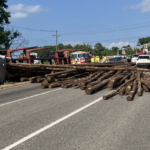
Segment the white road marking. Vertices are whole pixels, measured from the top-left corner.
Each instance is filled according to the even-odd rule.
[[[25,100],[31,98],[42,95],[56,91],[60,90],[61,89],[63,88],[59,88],[51,91],[50,91],[38,94],[31,96],[20,99],[6,103],[0,105],[0,107],[3,106],[17,102]]]
[[[80,108],[65,116],[57,120],[42,128],[38,130],[23,138],[14,143],[7,147],[1,150],[9,150],[15,147],[28,140],[39,134],[52,127],[69,118],[73,116],[87,108],[102,100],[102,97],[98,99]]]

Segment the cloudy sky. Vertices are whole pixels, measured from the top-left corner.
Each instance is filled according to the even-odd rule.
[[[93,46],[98,42],[109,48],[116,46],[121,47],[130,44],[131,46],[135,46],[139,38],[147,36],[150,36],[149,32],[150,24],[149,18],[150,14],[150,0],[49,0],[12,0],[8,0],[9,10],[11,13],[11,23],[9,27],[14,27],[24,34],[22,35],[30,41],[29,46],[36,46],[55,45],[55,37],[51,35],[55,34],[54,30],[58,30],[59,37],[57,42],[66,44],[70,43],[73,45],[79,43],[88,43]]]

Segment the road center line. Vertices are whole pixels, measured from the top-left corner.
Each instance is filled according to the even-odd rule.
[[[15,147],[28,140],[39,134],[52,127],[69,118],[73,116],[87,108],[102,100],[102,97],[98,99],[80,108],[65,116],[57,120],[42,128],[36,131],[21,139],[7,147],[1,150],[9,150]]]
[[[38,94],[31,96],[20,99],[6,103],[0,105],[0,107],[3,106],[17,102],[21,101],[34,97],[42,95],[56,91],[61,90],[63,88],[60,88],[50,91]]]

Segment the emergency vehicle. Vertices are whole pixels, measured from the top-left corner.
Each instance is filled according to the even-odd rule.
[[[37,56],[38,54],[34,52],[31,52],[30,54],[30,58],[37,58]],[[40,64],[42,63],[38,60],[34,60],[34,64]]]
[[[76,64],[87,63],[91,62],[91,54],[88,52],[76,51],[78,52],[73,52],[71,55],[71,64]]]

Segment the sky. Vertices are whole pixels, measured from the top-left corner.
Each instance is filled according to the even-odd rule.
[[[69,44],[73,45],[83,43],[87,43],[93,46],[98,42],[102,43],[102,45],[110,49],[114,46],[120,47],[125,46],[129,44],[133,47],[137,44],[139,38],[150,36],[149,29],[150,31],[150,22],[149,18],[150,14],[150,0],[31,0],[8,0],[7,5],[8,3],[9,8],[8,9],[11,13],[11,19],[10,17],[11,24],[7,27],[13,27],[21,32],[23,37],[29,40],[29,46],[35,46],[56,45],[56,37],[51,35],[57,34],[53,31],[58,30],[58,43]]]

